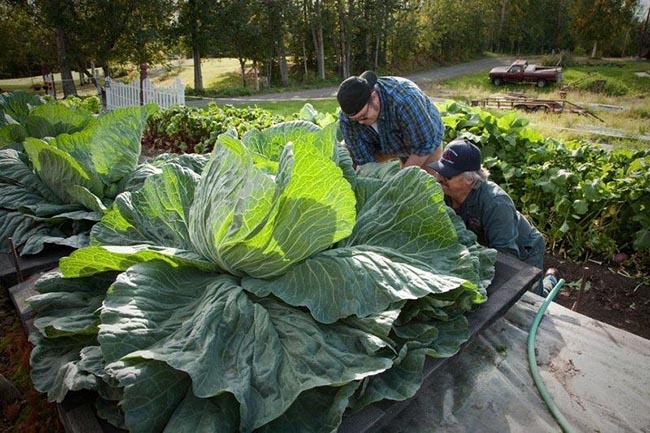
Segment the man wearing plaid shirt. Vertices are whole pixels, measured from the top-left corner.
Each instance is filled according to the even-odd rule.
[[[367,71],[359,76],[351,76],[340,84],[337,94],[337,98],[342,111],[339,116],[339,124],[346,145],[356,166],[371,162],[380,162],[398,157],[404,166],[418,166],[428,171],[428,165],[439,159],[441,152],[441,144],[444,133],[444,127],[439,113],[432,101],[412,81],[398,77],[377,77],[373,71]]]

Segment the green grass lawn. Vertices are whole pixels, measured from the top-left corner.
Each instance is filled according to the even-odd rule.
[[[583,140],[610,145],[614,147],[641,148],[650,148],[650,78],[650,63],[646,61],[622,60],[581,61],[579,65],[563,68],[563,82],[540,89],[530,84],[508,84],[496,87],[488,80],[487,71],[459,77],[442,82],[430,92],[440,91],[450,95],[450,98],[467,102],[490,97],[520,94],[528,98],[549,99],[561,99],[560,92],[564,87],[567,91],[567,100],[591,111],[604,121],[568,112],[551,114],[519,112],[519,116],[528,119],[532,126],[544,135],[563,141],[574,140]],[[503,113],[504,111],[491,110],[495,113]],[[609,109],[617,107],[621,109]]]
[[[155,85],[169,86],[178,78],[186,85],[192,86],[194,82],[194,64],[192,59],[183,59],[179,60],[173,60],[167,65],[150,68],[150,77]],[[239,83],[239,60],[229,58],[221,59],[208,58],[202,60],[202,71],[205,85],[217,85],[225,80],[232,80],[233,74]],[[44,82],[41,75],[37,76],[0,80],[0,87],[3,91],[28,90],[35,84]],[[91,85],[79,85],[79,72],[72,72],[79,95],[87,95],[96,94],[96,88]],[[127,78],[134,79],[139,71],[134,67],[124,67],[129,73]],[[61,74],[57,72],[54,76],[55,87],[61,92]],[[102,69],[97,69],[100,75],[100,79],[103,79]]]

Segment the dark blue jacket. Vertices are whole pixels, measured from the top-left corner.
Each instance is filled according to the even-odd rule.
[[[542,269],[545,247],[545,241],[540,232],[522,215],[517,211],[509,195],[495,183],[489,181],[484,183],[477,184],[456,213],[464,220],[466,227],[476,234],[480,244],[514,256],[527,263]],[[445,200],[450,206],[451,200],[445,196]]]

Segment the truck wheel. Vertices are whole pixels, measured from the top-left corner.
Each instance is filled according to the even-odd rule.
[[[496,77],[492,79],[492,83],[496,86],[500,86],[503,82],[501,78],[497,77]]]
[[[537,83],[536,84],[538,88],[542,88],[546,86],[546,81],[543,79],[538,79]]]

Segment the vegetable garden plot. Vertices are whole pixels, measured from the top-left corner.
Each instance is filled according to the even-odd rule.
[[[345,150],[336,145],[334,124],[324,128],[305,122],[289,122],[261,131],[250,131],[241,138],[223,134],[200,175],[172,161],[146,179],[141,189],[120,193],[91,233],[90,245],[61,260],[60,271],[40,279],[30,303],[36,314],[32,362],[34,384],[54,401],[63,401],[70,391],[91,390],[98,394],[97,414],[114,425],[132,431],[282,431],[298,423],[303,431],[330,431],[338,428],[345,410],[358,410],[386,398],[406,399],[421,385],[426,357],[450,357],[472,334],[464,314],[486,301],[486,288],[494,276],[495,251],[478,246],[475,238],[445,206],[437,181],[417,168],[401,170],[396,164],[369,165],[355,172]]]
[[[497,258],[495,277],[488,289],[489,299],[479,310],[469,313],[468,318],[472,338],[505,313],[531,285],[541,272],[507,255],[499,254]],[[97,394],[90,391],[69,392],[59,409],[64,424],[68,433],[118,433],[125,432],[96,417],[96,409],[89,403],[97,399]],[[344,415],[338,431],[359,433],[376,431],[398,416],[411,403],[409,399],[402,401],[393,401],[387,400],[376,403],[356,413]],[[434,379],[436,371],[454,360],[456,356],[449,358],[428,359],[425,364],[423,385],[416,395],[420,394]],[[11,287],[12,297],[17,296],[24,299],[25,294],[16,294],[20,290],[33,293],[33,284]],[[32,311],[20,310],[22,321],[31,321]],[[464,347],[472,343],[468,341]]]

